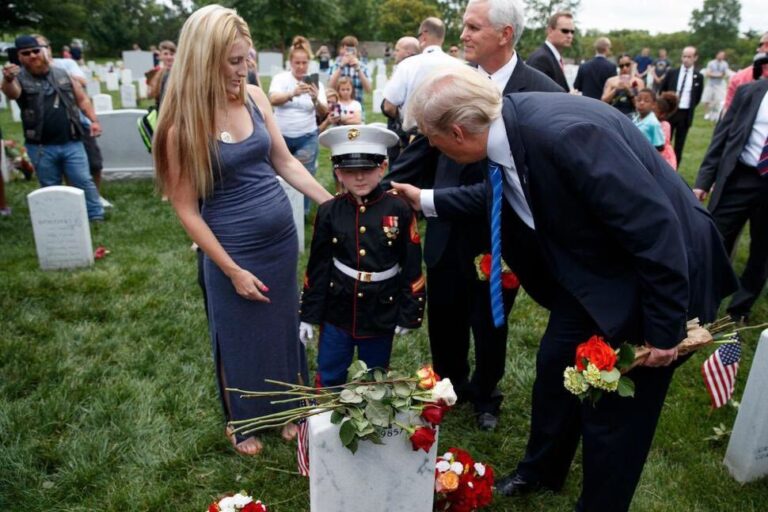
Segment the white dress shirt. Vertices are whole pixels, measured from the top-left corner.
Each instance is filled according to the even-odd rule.
[[[689,109],[691,106],[691,96],[693,80],[693,76],[695,73],[694,67],[686,68],[681,66],[679,73],[675,93],[680,92],[680,101],[678,107],[680,109]],[[681,83],[685,77],[685,84]]]
[[[544,41],[546,45],[554,55],[556,60],[561,66],[562,68],[563,63],[561,55],[557,49],[552,43],[547,40]]]
[[[740,161],[749,166],[756,167],[760,157],[768,136],[768,91],[764,96],[758,110],[750,136],[740,156]]]

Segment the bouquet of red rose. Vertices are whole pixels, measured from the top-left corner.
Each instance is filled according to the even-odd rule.
[[[614,349],[598,335],[593,335],[589,340],[577,346],[574,366],[567,367],[564,372],[564,387],[582,400],[588,398],[594,405],[605,392],[616,392],[623,397],[634,397],[634,383],[625,374],[634,367],[643,363],[650,356],[650,347],[634,347],[625,342],[620,348]],[[687,322],[687,337],[677,345],[678,355],[685,355],[710,344],[732,343],[738,341],[740,331],[764,327],[764,325],[733,329],[734,323],[725,317],[705,326],[700,325],[698,318]]]
[[[436,432],[435,428],[442,420],[444,413],[456,403],[457,397],[449,379],[440,379],[430,366],[424,366],[414,374],[410,375],[391,370],[369,369],[363,361],[357,360],[349,368],[349,382],[340,386],[316,388],[270,380],[266,381],[286,387],[285,391],[256,392],[233,389],[228,390],[240,393],[242,398],[257,397],[282,397],[273,403],[304,402],[310,400],[314,403],[255,418],[231,422],[235,432],[246,434],[269,428],[273,428],[326,412],[331,412],[331,422],[339,426],[339,436],[342,444],[354,453],[360,440],[367,440],[377,444],[382,444],[380,432],[395,425],[407,431],[414,450],[422,449],[427,453],[435,441]]]
[[[481,281],[488,281],[490,277],[491,261],[491,253],[479,254],[475,259],[475,266],[478,278]],[[502,259],[502,287],[505,289],[515,289],[519,287],[520,283],[518,277]]]
[[[445,454],[437,458],[435,473],[435,488],[436,494],[435,511],[464,512],[471,512],[488,506],[492,501],[493,469],[489,465],[474,461],[467,452],[458,448],[450,448]]]
[[[234,495],[226,496],[218,501],[211,504],[208,508],[208,512],[268,512],[267,507],[259,500],[255,501],[243,491]]]

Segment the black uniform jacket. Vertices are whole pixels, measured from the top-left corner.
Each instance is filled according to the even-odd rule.
[[[363,199],[363,205],[358,204],[351,194],[340,195],[320,206],[316,218],[310,256],[304,281],[300,315],[302,321],[314,324],[330,323],[350,333],[355,337],[369,337],[391,334],[397,325],[408,328],[418,328],[422,322],[425,303],[425,280],[421,271],[421,249],[416,216],[405,200],[394,191],[386,192],[379,186]],[[345,265],[361,272],[383,272],[398,264],[401,268],[400,274],[383,281],[368,282],[347,276],[334,265],[334,257]]]

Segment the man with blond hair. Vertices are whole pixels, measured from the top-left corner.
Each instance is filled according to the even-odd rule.
[[[616,76],[616,67],[614,63],[609,61],[607,57],[610,53],[611,45],[610,39],[606,37],[601,37],[596,40],[594,45],[596,53],[594,57],[580,66],[574,84],[574,89],[580,91],[584,96],[600,100],[603,93],[605,82],[611,77]]]
[[[559,491],[567,477],[580,437],[583,441],[583,484],[576,510],[621,512],[628,510],[645,461],[673,372],[678,343],[685,337],[687,319],[698,317],[704,324],[715,319],[720,299],[735,289],[735,279],[714,223],[683,181],[664,162],[628,118],[606,104],[572,95],[521,93],[502,97],[486,78],[469,69],[450,69],[432,76],[412,97],[408,112],[431,143],[457,162],[475,162],[487,157],[485,186],[422,190],[410,185],[392,184],[429,219],[486,216],[492,227],[492,263],[501,253],[530,295],[551,313],[539,347],[532,400],[531,429],[526,451],[515,472],[495,482],[497,492],[508,496],[541,487]],[[575,362],[577,346],[597,334],[615,347],[624,341],[650,347],[650,358],[628,375],[635,383],[634,399],[607,392],[594,404],[580,400],[564,388],[563,371]]]
[[[517,286],[511,286],[503,290],[503,310],[496,320],[492,315],[488,282],[479,279],[476,260],[490,251],[490,234],[481,217],[474,219],[459,219],[452,221],[436,218],[427,219],[424,259],[427,268],[428,326],[433,364],[439,375],[452,379],[461,400],[472,403],[478,427],[484,430],[493,430],[498,424],[503,396],[498,386],[505,372],[507,333],[507,319],[517,293]],[[518,0],[470,0],[463,16],[464,27],[461,36],[466,57],[500,93],[507,94],[525,91],[564,92],[551,79],[526,65],[518,56],[515,47],[523,32],[525,21],[523,4]],[[418,137],[402,152],[385,181],[398,181],[436,189],[482,183],[483,157],[472,163],[458,163],[429,144],[426,138]],[[475,346],[474,368],[469,361],[470,332]],[[466,64],[454,67],[472,69]]]

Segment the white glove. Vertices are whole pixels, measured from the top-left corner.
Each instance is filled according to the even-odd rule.
[[[313,325],[309,323],[305,322],[301,322],[299,328],[299,334],[301,343],[306,347],[307,343],[313,339],[314,333]]]
[[[410,332],[412,330],[411,329],[399,326],[396,326],[395,331],[395,335],[404,335]]]

